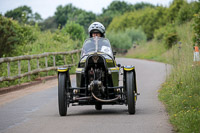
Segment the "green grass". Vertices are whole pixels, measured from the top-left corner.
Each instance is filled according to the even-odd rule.
[[[173,67],[171,73],[164,83],[159,91],[159,98],[166,106],[167,110],[169,114],[170,122],[173,125],[176,132],[191,133],[200,133],[200,63],[193,63],[193,44],[192,40],[193,32],[191,26],[192,22],[176,27],[181,44],[178,44],[172,47],[171,49],[167,50],[162,42],[152,41],[137,47],[136,49],[132,49],[126,56],[128,57],[135,58],[147,59],[159,61],[171,64]]]
[[[161,62],[165,61],[166,62],[165,58],[162,56],[160,56],[168,50],[166,49],[165,48],[163,42],[161,42],[159,43],[154,40],[153,41],[147,42],[147,43],[136,46],[136,48],[131,48],[133,49],[129,50],[125,57],[130,58],[135,58],[146,59],[158,61],[163,61]]]
[[[200,83],[200,76],[199,78],[200,72],[200,66],[194,65],[194,66],[187,64],[183,63],[178,65],[173,69],[172,73],[168,78],[166,82],[162,85],[162,89],[160,89],[159,99],[165,103],[170,116],[170,121],[174,126],[175,124],[175,130],[179,132],[186,132],[191,133],[189,132],[194,132],[198,133],[200,129],[200,89],[199,91]]]

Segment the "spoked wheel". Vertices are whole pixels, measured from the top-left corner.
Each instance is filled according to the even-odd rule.
[[[132,71],[128,72],[126,74],[126,83],[127,95],[128,109],[129,114],[135,114],[135,99],[136,101],[135,96],[135,84],[134,86],[135,81],[134,76]]]
[[[95,109],[98,110],[102,110],[102,104],[98,104],[100,103],[96,104],[95,105]]]
[[[67,92],[66,89],[67,89],[66,74],[67,73],[59,73],[58,84],[58,100],[59,112],[60,116],[66,116],[67,112],[67,105],[68,107],[67,103],[68,105],[67,101],[68,100],[67,98],[67,94],[66,96]]]

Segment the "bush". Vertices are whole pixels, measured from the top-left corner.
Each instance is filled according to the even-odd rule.
[[[164,40],[167,47],[168,48],[170,48],[177,43],[178,39],[178,37],[177,33],[169,33],[165,36]]]
[[[126,34],[122,32],[109,32],[107,35],[107,37],[109,40],[114,50],[120,53],[126,53],[128,49],[130,49],[132,46],[132,41],[130,37]]]
[[[194,32],[193,42],[199,45],[197,46],[200,46],[200,12],[197,14],[195,14],[194,22],[193,26]]]
[[[41,54],[45,52],[61,52],[70,51],[74,49],[77,45],[78,44],[80,44],[80,41],[75,41],[71,39],[69,35],[64,34],[59,30],[58,30],[53,33],[49,31],[42,32],[35,27],[25,26],[23,27],[28,27],[27,31],[28,32],[20,31],[23,26],[17,25],[18,26],[20,30],[16,30],[20,32],[15,32],[14,37],[20,37],[21,40],[17,41],[13,41],[15,48],[14,46],[14,51],[17,51],[9,54],[13,56],[26,55]],[[11,76],[17,75],[18,73],[18,67],[17,62],[12,62],[10,63],[11,67]],[[7,76],[7,71],[5,71],[7,67],[7,63],[0,63],[0,77],[5,76]],[[9,81],[1,82],[0,84],[0,88],[2,87],[6,87],[11,85],[15,85],[19,83],[18,80],[14,80],[16,81]],[[21,60],[21,67],[22,73],[28,72],[28,62],[27,60],[23,60],[22,62]],[[64,63],[63,56],[58,55],[58,56],[54,57],[56,58],[56,65],[63,65]],[[37,61],[38,60],[35,59],[31,60],[31,70],[37,69]],[[46,72],[42,72],[38,74],[31,75],[31,80],[33,80],[39,76],[47,76]],[[72,61],[71,55],[66,55],[65,57],[66,59],[66,63],[71,65]],[[53,66],[53,56],[49,56],[51,57],[48,57],[48,66]],[[40,67],[43,68],[45,67],[45,59],[41,57],[40,62]],[[30,80],[26,77],[24,77],[20,79],[20,83],[26,82]],[[55,75],[55,71],[50,71],[49,70],[48,75]],[[9,20],[11,25],[12,26],[12,21],[14,24],[18,24],[14,21]],[[76,59],[77,55],[73,55],[74,59]],[[36,40],[31,39],[32,36]],[[0,35],[2,35],[2,32],[0,32]],[[74,72],[73,68],[71,72]],[[10,31],[14,30],[16,29],[13,29]],[[21,43],[22,41],[22,45],[20,45]],[[2,22],[1,20],[0,23]]]
[[[178,39],[177,31],[176,30],[174,25],[170,24],[168,25],[167,25],[163,27],[162,27],[159,29],[155,31],[155,35],[154,35],[157,40],[163,40],[167,48],[171,48],[173,45],[177,43]]]
[[[65,34],[71,35],[69,36],[74,40],[78,40],[83,42],[86,37],[86,35],[83,27],[78,24],[77,24],[74,22],[70,22],[66,24],[65,27],[62,28],[62,32]]]
[[[185,3],[181,8],[178,13],[177,20],[178,24],[182,24],[186,22],[191,20],[193,17],[193,8],[192,4]]]
[[[125,13],[124,15],[117,17],[114,18],[110,24],[108,28],[108,31],[119,31],[124,30],[128,28],[136,28],[141,27],[145,33],[147,37],[148,41],[149,40],[153,38],[154,31],[160,27],[166,24],[167,23],[167,19],[166,15],[167,13],[167,9],[163,7],[158,7],[156,8],[146,8],[142,10],[132,11],[134,12]]]
[[[116,32],[112,31],[107,33],[107,38],[110,40],[111,44],[116,51],[120,53],[126,53],[128,49],[130,49],[133,45],[134,43],[139,44],[141,43],[139,42],[146,41],[146,36],[144,32],[140,29],[129,28],[124,31],[120,31]]]
[[[0,52],[0,57],[15,56],[19,55],[23,53],[23,47],[20,51],[20,47],[22,47],[26,45],[28,43],[35,40],[36,39],[34,35],[32,33],[33,29],[30,26],[26,25],[22,25],[18,24],[18,22],[12,20],[2,16],[1,14],[0,17]]]
[[[176,21],[179,11],[181,8],[186,2],[185,0],[173,0],[168,9],[167,15],[168,21],[172,23]]]
[[[131,38],[132,44],[137,44],[137,45],[141,43],[142,42],[147,40],[147,38],[145,34],[141,28],[137,29],[133,28],[129,28],[125,30],[125,34],[126,34]]]

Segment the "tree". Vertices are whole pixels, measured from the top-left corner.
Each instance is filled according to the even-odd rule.
[[[20,22],[20,23],[25,22],[26,23],[31,16],[32,15],[32,11],[30,7],[26,6],[21,6],[13,10],[8,11],[5,13],[5,17],[11,18]]]
[[[96,20],[96,15],[94,13],[90,12],[82,11],[79,15],[78,14],[75,22],[79,24],[84,27],[85,31],[88,32],[87,29],[88,31],[88,26],[93,22]]]
[[[114,1],[106,8],[108,9],[104,9],[103,7],[103,14],[110,11],[114,13],[118,13],[122,14],[126,12],[134,10],[133,9],[133,5],[127,3],[123,1],[120,1],[116,0],[118,1]]]
[[[151,4],[147,3],[138,3],[134,5],[127,3],[124,1],[113,1],[105,10],[103,7],[103,13],[97,17],[97,21],[102,22],[106,28],[107,27],[108,27],[111,22],[112,22],[113,18],[124,14],[124,13],[131,12],[135,10],[138,10],[143,9],[147,7],[155,7]]]
[[[105,27],[106,29],[112,21],[114,17],[115,17],[117,13],[113,13],[112,11],[108,11],[98,16],[97,17],[96,21],[103,23],[103,24]]]
[[[36,12],[36,13],[33,14],[31,8],[27,6],[21,6],[13,10],[7,11],[4,16],[10,18],[11,18],[18,21],[18,22],[23,23],[35,24],[37,22],[41,21],[42,19],[40,14]]]
[[[32,15],[33,21],[38,22],[42,21],[42,18],[40,14],[36,12],[37,13],[35,13]]]
[[[108,28],[108,31],[121,31],[119,30],[125,31],[126,28],[132,28],[132,27],[136,29],[139,27],[141,27],[147,36],[148,41],[149,40],[153,38],[153,36],[155,29],[157,29],[161,26],[165,25],[167,22],[166,14],[167,12],[166,8],[162,7],[150,8],[149,7],[142,10],[138,10],[131,12],[125,13],[124,15],[117,17],[115,17],[111,23]]]
[[[76,17],[74,15],[78,13],[79,12],[78,9],[71,4],[69,4],[63,7],[62,5],[61,5],[57,7],[55,14],[55,19],[57,23],[57,25],[61,25],[61,27],[65,25],[67,22],[68,21],[73,18],[69,18],[73,16]]]
[[[39,23],[39,25],[42,31],[47,30],[54,31],[59,27],[57,25],[55,16],[51,17],[49,17],[42,22]]]
[[[154,8],[155,6],[149,3],[148,3],[140,2],[142,3],[137,3],[134,5],[134,9],[137,10],[143,9],[147,7],[149,7]]]
[[[173,0],[173,1],[168,10],[168,15],[167,15],[170,22],[175,22],[176,19],[178,15],[178,13],[182,6],[187,3],[185,0]]]
[[[194,44],[198,44],[196,45],[200,46],[200,12],[197,14],[195,14],[193,27],[194,31],[194,35],[193,40]]]
[[[76,40],[80,40],[79,41],[83,42],[86,36],[85,33],[84,28],[80,25],[74,22],[68,22],[62,29],[62,33],[70,35],[71,38],[76,41]],[[76,46],[75,48],[79,47],[80,46]]]
[[[23,26],[19,25],[16,21],[11,20],[5,17],[0,15],[0,52],[0,58],[14,55],[16,56],[16,55],[20,54],[21,51],[18,50],[19,47],[24,45],[33,40],[34,40],[34,36],[32,35],[32,31],[30,27],[25,25]]]
[[[86,11],[75,7],[71,4],[69,4],[63,7],[61,6],[58,6],[56,11],[55,14],[55,19],[58,26],[59,24],[62,28],[66,23],[74,21],[75,22],[79,24],[85,28],[86,31],[87,29],[89,24],[96,19],[96,15],[94,13],[90,12],[86,12]]]
[[[134,9],[133,5],[127,3],[123,1],[120,1],[116,0],[118,1],[114,1],[105,9],[106,8],[101,9],[103,10],[103,13],[97,17],[97,21],[101,22],[103,23],[105,27],[109,27],[107,26],[111,23],[112,19],[116,16],[119,16],[125,13],[125,12],[129,12],[134,10]]]

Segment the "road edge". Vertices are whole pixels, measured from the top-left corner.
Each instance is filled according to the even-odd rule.
[[[15,91],[27,88],[28,87],[33,86],[37,84],[44,83],[46,81],[53,80],[57,78],[57,75],[53,75],[55,76],[49,76],[37,78],[35,81],[28,82],[20,84],[7,87],[0,88],[0,95]]]

